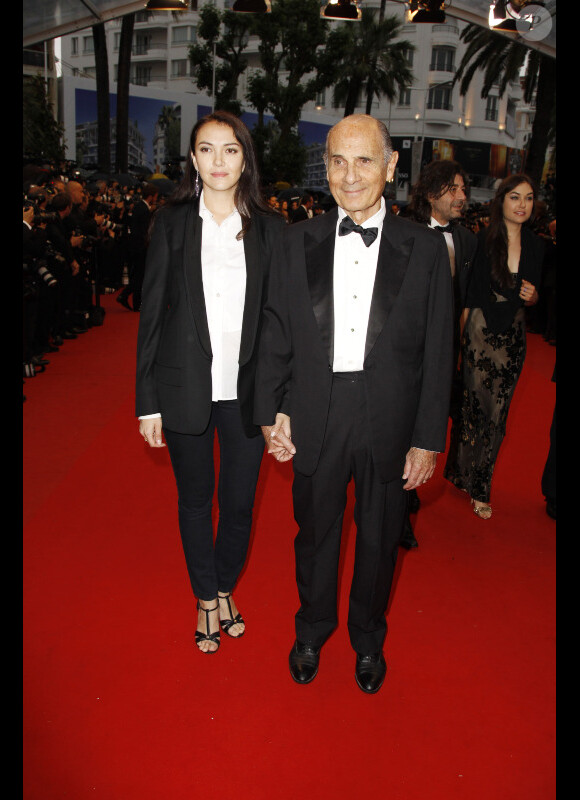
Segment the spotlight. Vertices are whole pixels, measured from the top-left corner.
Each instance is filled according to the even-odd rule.
[[[270,0],[235,0],[231,10],[240,13],[271,13],[271,5]]]
[[[496,0],[490,3],[488,24],[492,30],[509,31],[518,31],[518,21],[522,25],[526,23],[528,16],[525,11],[525,7],[532,4],[535,6],[543,6],[543,3],[535,0]]]
[[[347,21],[360,21],[362,14],[361,10],[358,8],[356,0],[330,0],[324,9],[321,10],[321,17],[325,18],[346,20]]]
[[[445,15],[444,11],[445,3],[443,0],[410,0],[406,16],[406,22],[423,23],[445,23]]]
[[[188,3],[184,0],[148,0],[145,6],[146,10],[151,11],[188,11]]]

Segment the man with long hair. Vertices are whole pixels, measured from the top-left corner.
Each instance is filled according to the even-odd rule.
[[[463,312],[468,284],[477,246],[477,238],[468,228],[459,223],[465,210],[469,191],[468,176],[458,162],[450,160],[437,160],[425,165],[412,189],[412,198],[407,210],[407,217],[441,232],[444,236],[448,251],[453,282],[454,304],[454,374],[451,390],[450,417],[455,420],[460,404],[461,380],[458,365]],[[407,518],[402,544],[407,547],[417,547],[418,543],[414,535],[410,522]],[[416,512],[421,504],[417,492],[409,492],[409,513]]]

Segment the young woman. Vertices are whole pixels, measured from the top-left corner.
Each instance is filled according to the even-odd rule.
[[[449,452],[443,475],[455,485],[469,494],[474,511],[481,519],[489,519],[493,513],[490,503],[491,482],[496,459],[505,434],[507,417],[512,397],[523,366],[526,350],[525,307],[537,303],[543,253],[543,241],[525,224],[533,218],[535,192],[531,180],[522,174],[508,176],[499,186],[491,205],[489,226],[479,233],[479,245],[467,293],[462,346],[462,367],[463,389],[460,419],[452,427]]]
[[[235,639],[243,635],[246,626],[231,594],[245,562],[249,543],[254,497],[263,451],[262,431],[252,423],[255,367],[271,250],[285,220],[271,211],[261,197],[257,164],[250,132],[236,116],[218,110],[198,121],[192,130],[185,176],[171,200],[156,215],[148,251],[138,338],[136,405],[140,433],[150,447],[163,447],[163,429],[177,485],[179,525],[188,571],[198,610],[196,641],[202,653],[216,653],[220,643],[220,627]],[[218,492],[219,518],[214,545],[212,510],[214,487],[214,437],[216,430],[220,447]]]

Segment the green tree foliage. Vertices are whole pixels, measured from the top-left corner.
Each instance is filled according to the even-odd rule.
[[[175,109],[171,106],[163,106],[159,115],[158,121],[165,134],[166,140],[166,145],[167,153],[170,159],[180,158],[180,146],[181,124],[180,120],[176,113]]]
[[[324,48],[328,30],[328,23],[320,17],[320,0],[277,0],[272,5],[272,13],[255,15],[252,30],[260,39],[259,50],[262,70],[249,78],[246,99],[261,113],[270,112],[276,120],[282,140],[296,128],[304,104],[315,99],[318,92],[333,82],[336,76],[336,65],[328,59]]]
[[[189,54],[194,79],[199,89],[212,93],[214,78],[214,44],[216,57],[215,72],[215,109],[229,111],[240,116],[242,110],[241,105],[236,96],[239,77],[246,69],[247,61],[243,54],[248,42],[248,32],[252,25],[252,15],[240,14],[228,11],[221,12],[212,5],[205,4],[200,11],[200,23],[197,30],[197,37],[204,42],[190,46]],[[223,35],[221,29],[222,23],[224,27]]]
[[[498,84],[499,96],[502,97],[511,81],[519,82],[521,70],[525,66],[524,99],[528,104],[536,94],[535,102],[536,110],[527,155],[525,168],[530,177],[539,184],[550,138],[556,100],[556,78],[555,59],[525,45],[519,40],[513,40],[472,23],[463,30],[461,37],[468,45],[453,82],[459,82],[461,95],[466,94],[476,72],[483,71],[483,85],[480,97],[486,98],[494,84]]]
[[[370,114],[374,97],[386,96],[393,101],[398,93],[412,84],[414,76],[407,62],[408,53],[415,49],[413,44],[406,40],[397,40],[401,33],[402,24],[397,16],[377,17],[377,9],[362,9],[362,17],[358,24],[344,23],[331,32],[328,37],[327,52],[339,66],[339,77],[334,90],[334,103],[345,106],[344,117],[353,114],[363,93],[366,98],[366,113]]]
[[[23,85],[23,152],[28,158],[58,161],[65,157],[64,146],[64,127],[55,120],[52,111],[52,106],[48,99],[44,79],[39,73],[38,75],[25,79]]]

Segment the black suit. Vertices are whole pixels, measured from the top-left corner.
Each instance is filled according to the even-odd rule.
[[[127,219],[128,227],[126,252],[128,261],[129,282],[119,295],[127,300],[132,295],[133,310],[140,310],[141,298],[148,244],[148,234],[152,213],[150,208],[144,200],[138,199]]]
[[[279,215],[254,215],[250,229],[243,239],[246,269],[246,287],[242,326],[236,400],[212,402],[212,351],[204,296],[201,256],[202,220],[198,212],[198,202],[164,208],[157,213],[147,254],[138,339],[136,416],[160,413],[178,488],[180,529],[193,591],[198,598],[211,601],[219,591],[231,591],[244,564],[251,529],[253,500],[263,449],[260,429],[252,423],[255,369],[262,310],[266,294],[270,256],[274,241],[285,223]],[[214,485],[213,443],[216,428],[220,439],[220,516],[214,552],[211,512]]]
[[[310,218],[307,210],[302,204],[293,212],[291,221],[294,223],[305,221]]]
[[[452,237],[455,256],[455,272],[453,280],[454,300],[454,344],[453,348],[454,370],[451,392],[450,415],[452,419],[456,419],[460,406],[463,387],[460,372],[457,368],[460,349],[460,317],[466,305],[467,292],[473,269],[478,244],[478,240],[475,234],[459,223],[454,223],[452,227]]]
[[[298,639],[320,647],[336,623],[336,595],[319,604],[316,598],[335,590],[336,552],[350,467],[344,464],[344,452],[338,452],[332,464],[328,458],[342,429],[352,429],[352,440],[368,442],[367,457],[353,452],[353,472],[357,489],[357,547],[349,619],[350,640],[356,652],[375,652],[381,648],[386,626],[384,618],[406,507],[401,477],[409,447],[442,452],[445,448],[452,363],[452,288],[447,249],[441,235],[413,222],[387,213],[384,220],[367,332],[363,373],[337,378],[332,371],[334,345],[333,270],[337,209],[308,222],[288,227],[275,251],[257,373],[255,422],[271,426],[278,410],[290,414],[295,452],[294,508],[300,529],[296,542],[297,574],[302,607],[297,616]],[[312,514],[327,515],[326,532],[308,530]],[[369,488],[379,499],[367,502],[365,496]],[[322,474],[327,485],[319,486]]]

